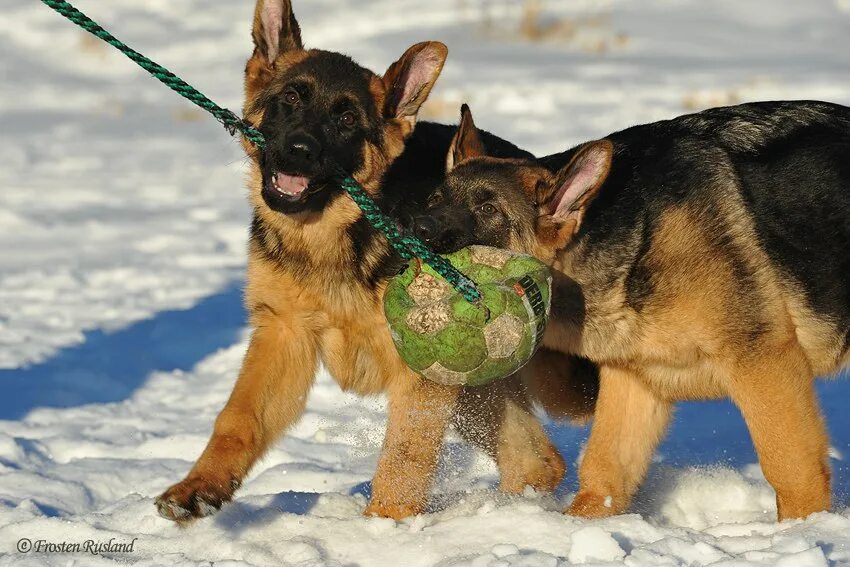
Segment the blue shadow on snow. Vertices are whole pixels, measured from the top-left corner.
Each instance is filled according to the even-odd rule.
[[[247,528],[253,528],[269,524],[284,514],[307,515],[313,508],[321,497],[320,493],[290,491],[276,494],[269,503],[262,506],[249,504],[238,499],[226,505],[215,517],[215,524],[228,531],[235,537]]]
[[[43,407],[67,408],[92,403],[116,402],[128,398],[154,371],[188,370],[211,353],[234,343],[247,320],[242,301],[241,282],[219,293],[205,298],[189,309],[158,312],[155,316],[113,332],[97,330],[86,332],[84,343],[61,350],[44,362],[20,369],[0,369],[0,419],[13,420],[20,419],[33,409]]]

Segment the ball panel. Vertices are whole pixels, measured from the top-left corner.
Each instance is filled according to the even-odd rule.
[[[470,255],[472,263],[485,265],[501,271],[506,264],[516,255],[506,250],[484,246],[473,245],[469,247]]]
[[[405,319],[409,310],[415,306],[414,301],[408,296],[406,290],[399,279],[393,279],[386,289],[384,299],[384,309],[385,315],[388,321],[393,322]]]
[[[522,321],[526,323],[530,321],[531,315],[525,301],[523,296],[518,294],[514,289],[504,311],[518,318]]]
[[[503,359],[489,359],[477,368],[469,372],[466,376],[466,385],[471,386],[481,386],[506,377],[514,373],[521,365],[511,357]]]
[[[419,272],[418,267],[420,263],[417,259],[413,259],[408,262],[407,268],[400,274],[392,278],[390,285],[397,284],[403,288],[406,288],[413,280]]]
[[[434,338],[432,349],[436,360],[448,369],[459,372],[467,372],[479,366],[485,359],[487,355],[483,333],[480,326],[467,325],[456,322],[437,334]]]
[[[408,327],[415,332],[424,335],[432,335],[446,328],[453,323],[452,311],[450,305],[444,301],[439,301],[425,304],[414,308],[409,312],[405,320]]]
[[[521,342],[524,334],[527,333],[527,325],[520,319],[506,312],[493,320],[485,326],[483,330],[488,356],[492,358],[506,358],[511,356],[515,353]]]
[[[500,271],[495,268],[481,264],[474,264],[467,270],[466,274],[481,287],[490,284],[501,283],[504,278]]]
[[[537,347],[535,340],[535,325],[529,323],[519,342],[513,358],[518,365],[517,370],[522,366],[530,359]]]
[[[482,300],[488,311],[489,318],[487,319],[490,321],[502,315],[506,310],[510,290],[500,285],[488,284],[479,287],[482,294]]]
[[[507,262],[505,267],[501,272],[507,277],[514,277],[518,278],[529,275],[548,272],[548,267],[542,262],[533,256],[522,254],[516,254]]]
[[[391,327],[391,333],[395,344],[400,355],[407,365],[412,369],[419,372],[431,365],[435,362],[436,357],[432,350],[433,344],[433,338],[420,334],[402,324]]]
[[[426,378],[432,381],[445,385],[453,386],[458,385],[465,385],[467,382],[467,373],[461,372],[456,372],[443,367],[438,361],[420,372]]]
[[[411,299],[418,305],[427,305],[444,299],[451,295],[453,290],[450,284],[439,276],[432,275],[423,271],[417,275],[407,287],[407,292]]]
[[[453,318],[455,321],[474,326],[482,327],[486,324],[488,315],[487,309],[481,305],[469,303],[462,295],[458,294],[449,300]]]

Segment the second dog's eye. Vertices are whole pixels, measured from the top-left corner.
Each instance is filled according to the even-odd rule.
[[[291,105],[295,105],[300,101],[300,97],[296,90],[290,89],[284,93],[284,100],[287,104]]]
[[[356,117],[355,113],[351,111],[347,111],[342,114],[339,118],[339,123],[345,127],[349,128],[353,127],[356,123]]]
[[[496,207],[490,203],[486,203],[480,207],[479,210],[483,213],[489,215],[495,214],[497,211]]]

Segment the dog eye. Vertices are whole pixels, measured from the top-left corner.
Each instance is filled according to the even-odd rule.
[[[487,215],[491,215],[496,213],[497,211],[496,207],[490,203],[486,203],[480,207],[479,210],[483,213]]]
[[[353,127],[356,123],[356,115],[351,111],[347,111],[342,114],[339,119],[340,124],[348,128]]]
[[[290,89],[284,93],[284,100],[287,104],[291,105],[295,105],[300,101],[300,97],[297,91]]]

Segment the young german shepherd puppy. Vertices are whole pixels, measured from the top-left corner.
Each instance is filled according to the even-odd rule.
[[[398,518],[424,510],[446,425],[453,419],[461,435],[490,452],[502,472],[501,489],[518,492],[527,485],[550,491],[563,478],[564,463],[533,414],[528,394],[515,380],[473,392],[426,382],[408,369],[397,355],[383,316],[382,297],[388,278],[399,272],[402,262],[332,179],[336,165],[348,170],[387,211],[402,212],[404,198],[431,191],[444,176],[446,152],[455,128],[423,123],[413,134],[416,116],[441,71],[447,52],[443,44],[431,41],[414,45],[380,77],[361,67],[342,54],[304,49],[289,0],[258,0],[253,31],[255,49],[246,66],[244,116],[259,127],[268,142],[262,153],[245,144],[251,160],[250,197],[254,212],[249,251],[246,303],[254,329],[240,375],[230,398],[217,420],[207,447],[186,478],[156,499],[161,516],[178,521],[209,515],[230,499],[256,460],[302,414],[320,359],[342,388],[365,395],[386,392],[390,397],[388,427],[367,513]],[[487,150],[503,156],[530,156],[509,143],[484,134]]]
[[[564,274],[553,294],[553,313],[544,341],[548,347],[585,356],[601,366],[601,384],[593,427],[579,474],[581,487],[568,513],[603,517],[624,511],[645,475],[654,449],[664,433],[675,401],[731,397],[746,420],[765,475],[776,491],[779,519],[802,517],[830,508],[828,441],[813,385],[814,376],[834,374],[850,361],[850,109],[822,102],[765,102],[716,109],[628,129],[540,161],[486,158],[467,112],[448,164],[457,164],[437,193],[427,218],[419,221],[433,246],[444,252],[472,243],[493,244],[533,253]]]
[[[441,253],[455,251],[472,244],[481,244],[500,248],[526,252],[532,250],[536,241],[533,222],[524,222],[524,219],[534,219],[538,215],[532,201],[512,186],[490,188],[485,182],[453,191],[437,182],[427,190],[424,206],[413,207],[416,212],[403,215],[402,224]],[[542,345],[527,365],[514,377],[551,419],[579,424],[585,423],[592,417],[599,390],[599,371],[596,365],[584,358],[560,352]],[[461,121],[452,139],[443,167],[450,172],[454,165],[475,157],[486,155],[493,157],[482,131],[475,126],[468,106],[464,104],[461,110]]]

